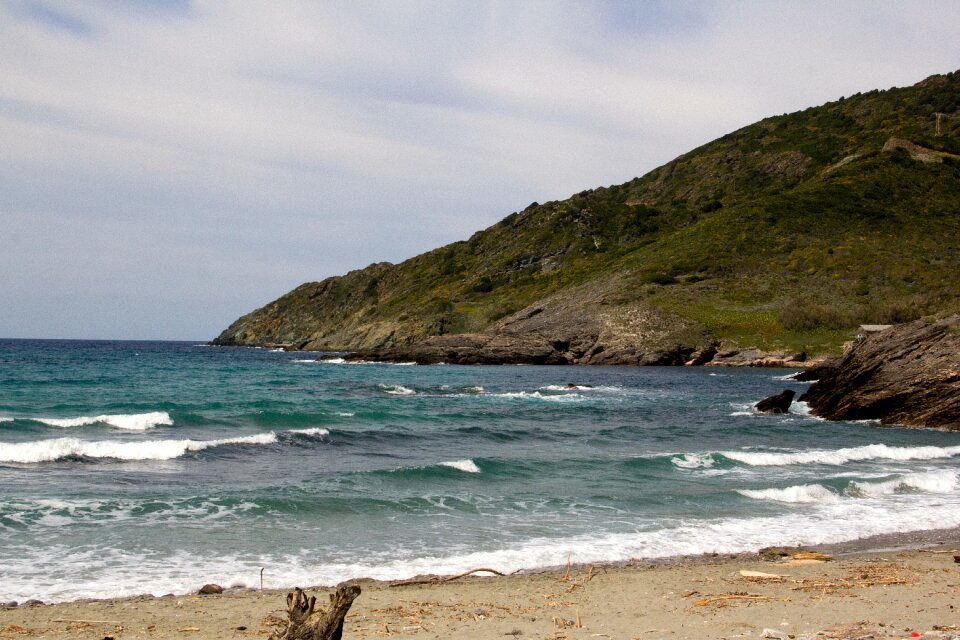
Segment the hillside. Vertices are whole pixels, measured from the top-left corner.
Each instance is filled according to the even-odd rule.
[[[299,349],[335,351],[391,348],[399,356],[413,345],[499,342],[553,350],[553,356],[528,361],[601,362],[660,362],[660,355],[683,345],[686,352],[717,340],[723,344],[818,353],[835,351],[857,324],[898,322],[957,310],[960,275],[960,72],[930,77],[914,86],[854,95],[817,107],[766,119],[719,138],[625,184],[582,191],[565,200],[530,205],[473,236],[397,264],[381,263],[319,282],[308,283],[236,321],[213,342],[224,345],[284,344]]]

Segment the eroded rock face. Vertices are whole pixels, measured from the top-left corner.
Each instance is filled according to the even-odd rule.
[[[960,316],[956,315],[931,325],[922,321],[899,325],[864,337],[843,356],[817,371],[819,379],[800,399],[808,403],[814,414],[831,420],[876,420],[888,424],[960,430]]]
[[[485,332],[433,336],[411,343],[361,350],[344,357],[348,359],[429,364],[576,364],[645,366],[654,365],[672,366],[683,365],[699,347],[711,343],[705,329],[680,317],[640,303],[607,304],[606,297],[610,293],[606,289],[594,290],[583,287],[545,299],[502,319]]]

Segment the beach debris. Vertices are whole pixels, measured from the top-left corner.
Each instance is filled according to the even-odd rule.
[[[224,590],[221,586],[213,583],[209,583],[204,585],[199,589],[198,594],[203,595],[222,594]]]
[[[587,583],[591,581],[594,573],[594,565],[589,565],[585,574],[581,575],[579,579],[572,581],[566,589],[567,593],[573,592],[576,589],[582,587]],[[567,580],[561,580],[564,581],[569,581],[569,576],[567,576]]]
[[[902,585],[915,584],[916,580],[902,576],[899,572],[900,567],[894,563],[868,564],[854,567],[850,569],[846,577],[828,580],[800,580],[794,590],[808,591],[812,590],[832,593],[840,589],[865,588],[880,586]]]
[[[43,601],[36,599],[29,599],[20,606],[25,607],[33,607],[42,606],[45,604]]]
[[[486,568],[477,568],[452,576],[443,577],[437,576],[431,576],[395,582],[389,584],[390,587],[394,587],[429,584],[437,584],[449,582],[477,573],[482,572],[491,573],[498,576],[504,576],[509,575],[494,569]]]
[[[288,620],[286,626],[282,631],[278,629],[271,633],[269,640],[338,640],[342,637],[344,620],[355,599],[361,594],[361,588],[354,584],[340,584],[330,596],[330,607],[326,610],[316,610],[316,596],[308,597],[300,587],[287,594],[287,608]]]
[[[0,609],[14,609],[18,607],[18,602],[16,601],[10,601],[6,602],[0,603]]]
[[[758,555],[762,560],[773,561],[794,560],[823,562],[832,561],[833,557],[828,554],[821,553],[804,547],[768,547],[759,550]]]
[[[200,631],[200,627],[191,626],[190,626],[182,628],[178,630],[178,632],[183,633],[191,633],[195,632]]]
[[[787,413],[795,395],[795,390],[787,389],[780,393],[764,399],[754,405],[758,412],[769,414],[783,414]]]
[[[745,579],[752,582],[766,582],[777,583],[785,581],[786,575],[774,574],[749,570],[740,570],[739,573]]]
[[[581,624],[579,618],[579,614],[574,620],[572,620],[556,616],[553,617],[552,620],[555,625],[558,629],[577,628],[581,628]]]
[[[81,619],[67,619],[59,618],[57,619],[53,619],[52,622],[59,623],[92,625],[97,624],[120,625],[123,623],[115,620],[103,620]]]
[[[761,633],[761,638],[775,639],[780,640],[789,640],[790,636],[788,634],[778,630],[768,628],[764,628]]]
[[[712,605],[723,606],[727,606],[737,601],[746,602],[781,601],[788,601],[788,598],[776,597],[772,597],[742,592],[734,592],[728,594],[714,595],[703,598],[694,602],[694,606],[708,606]]]
[[[566,565],[566,569],[564,575],[560,578],[560,582],[565,583],[569,581],[571,568],[572,554],[568,554]]]

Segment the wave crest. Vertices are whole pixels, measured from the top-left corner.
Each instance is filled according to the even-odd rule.
[[[843,465],[847,462],[880,459],[901,461],[914,460],[926,460],[951,457],[960,455],[960,446],[944,447],[931,446],[909,447],[895,447],[882,444],[872,444],[863,446],[831,450],[816,450],[785,452],[761,452],[727,451],[720,452],[724,457],[751,466],[783,466],[801,464]]]
[[[754,490],[743,489],[736,492],[748,498],[759,500],[769,500],[787,503],[814,503],[827,504],[839,502],[841,497],[824,486],[817,484],[806,484],[780,488],[773,488]]]
[[[147,412],[149,413],[103,415],[61,419],[55,418],[36,418],[35,421],[54,427],[67,428],[100,424],[106,424],[119,429],[142,431],[158,426],[172,426],[173,422],[168,412]]]
[[[401,385],[390,385],[380,384],[379,388],[384,392],[391,395],[415,395],[417,391]]]
[[[957,472],[949,470],[932,471],[907,474],[893,479],[880,482],[851,482],[847,490],[848,494],[855,497],[879,497],[896,494],[921,492],[926,493],[949,493],[955,491],[960,485],[960,479]]]
[[[447,461],[439,463],[438,465],[455,469],[468,473],[480,473],[481,471],[474,461],[469,459],[462,459],[464,460]]]
[[[686,453],[681,456],[676,456],[671,458],[671,462],[674,466],[685,469],[710,468],[716,463],[711,454]]]
[[[82,457],[100,459],[112,459],[128,461],[147,460],[168,460],[178,458],[187,453],[225,445],[240,444],[250,444],[255,445],[276,443],[277,437],[274,431],[250,436],[203,441],[186,439],[180,440],[152,440],[139,442],[101,441],[88,441],[67,437],[12,444],[0,443],[0,462],[28,464],[56,461],[72,457]]]

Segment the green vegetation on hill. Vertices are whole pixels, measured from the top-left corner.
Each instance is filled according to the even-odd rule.
[[[768,118],[715,140],[625,184],[583,191],[563,201],[533,204],[466,240],[440,248],[395,265],[381,263],[320,282],[308,283],[235,322],[214,341],[223,344],[290,344],[299,348],[341,350],[411,343],[433,335],[491,331],[498,321],[543,300],[592,295],[610,308],[641,304],[692,321],[725,344],[823,352],[836,350],[857,324],[897,322],[956,310],[960,285],[960,71],[928,78],[914,86],[859,94],[804,111]],[[940,135],[936,135],[936,113],[942,113]]]

